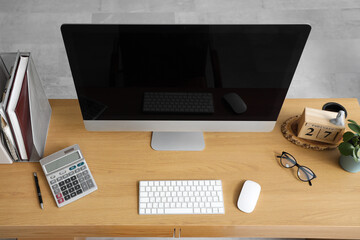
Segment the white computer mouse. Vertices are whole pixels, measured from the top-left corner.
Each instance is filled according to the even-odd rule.
[[[258,200],[260,194],[261,188],[259,184],[255,182],[250,180],[246,180],[243,186],[238,199],[237,203],[237,207],[242,211],[246,213],[250,213],[254,210]]]

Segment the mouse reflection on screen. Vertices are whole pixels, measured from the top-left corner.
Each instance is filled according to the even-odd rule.
[[[247,109],[247,105],[246,104],[242,99],[237,93],[231,92],[232,93],[228,93],[223,96],[224,100],[229,104],[232,109],[236,114],[240,114],[244,113]]]

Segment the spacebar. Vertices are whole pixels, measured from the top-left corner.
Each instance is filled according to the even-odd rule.
[[[165,209],[165,214],[191,214],[193,213],[193,209],[191,208],[168,208],[170,209]]]

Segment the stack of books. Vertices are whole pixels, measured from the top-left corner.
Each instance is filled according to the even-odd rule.
[[[0,117],[1,123],[0,140],[0,163],[11,163],[15,161],[37,161],[43,156],[46,140],[51,114],[51,108],[34,65],[30,53],[0,53],[0,94],[2,93],[0,100]]]

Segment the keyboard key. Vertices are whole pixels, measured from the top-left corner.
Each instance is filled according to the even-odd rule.
[[[169,209],[165,209],[165,214],[191,214],[193,213],[193,209],[191,208],[177,208],[171,209],[171,208]]]
[[[211,207],[216,207],[220,208],[223,207],[223,203],[221,202],[212,202],[211,205]]]
[[[140,198],[140,203],[147,203],[151,200],[149,198]]]

